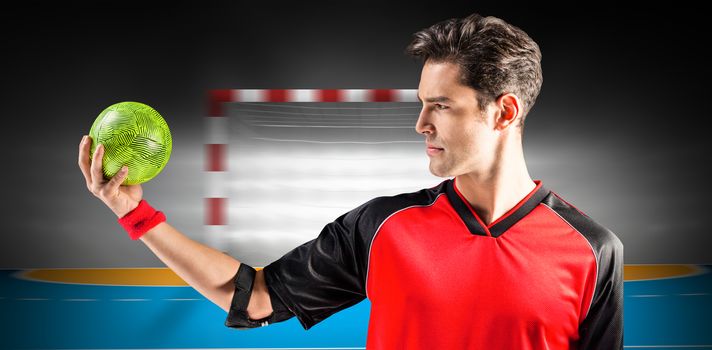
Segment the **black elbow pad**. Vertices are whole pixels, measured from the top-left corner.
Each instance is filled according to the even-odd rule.
[[[256,275],[256,270],[245,263],[241,263],[234,278],[234,282],[235,290],[226,321],[225,326],[238,329],[246,329],[266,326],[272,323],[284,321],[294,316],[288,309],[281,304],[278,299],[270,289],[269,293],[273,309],[273,313],[266,317],[256,320],[250,319],[247,313],[247,309],[251,296],[254,284],[254,280]]]

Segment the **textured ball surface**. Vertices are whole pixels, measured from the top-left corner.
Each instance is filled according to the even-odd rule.
[[[110,106],[101,112],[95,120],[90,130],[89,134],[92,138],[91,154],[92,158],[98,144],[104,144],[104,152],[102,170],[105,178],[110,179],[120,170],[123,165],[128,165],[128,175],[122,184],[127,185],[144,183],[152,179],[162,170],[169,160],[172,148],[172,139],[168,125],[164,119],[156,110],[149,106],[138,102],[121,102]]]

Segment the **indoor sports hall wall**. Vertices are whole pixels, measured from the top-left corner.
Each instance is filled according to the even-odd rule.
[[[641,8],[631,13],[589,2],[563,16],[542,6],[506,8],[484,3],[458,2],[436,6],[409,2],[381,4],[376,8],[363,1],[320,6],[285,4],[277,9],[267,4],[233,4],[222,8],[183,3],[147,5],[131,0],[105,8],[100,3],[87,8],[76,4],[27,5],[4,13],[4,27],[15,34],[4,39],[3,116],[11,122],[2,138],[4,200],[0,202],[4,225],[0,255],[0,268],[86,267],[141,267],[164,266],[146,247],[127,238],[108,209],[88,192],[76,162],[78,142],[100,110],[117,101],[137,100],[152,105],[167,119],[174,137],[174,152],[160,176],[144,185],[145,197],[166,214],[170,222],[188,235],[205,243],[205,120],[208,92],[215,89],[378,89],[417,89],[420,65],[402,54],[413,32],[442,19],[478,12],[503,17],[525,29],[540,45],[543,52],[544,86],[526,124],[524,143],[530,173],[615,232],[625,244],[625,263],[703,263],[710,262],[705,164],[710,160],[707,134],[700,121],[710,114],[700,105],[710,90],[704,82],[711,72],[701,58],[688,50],[699,42],[698,21],[679,19],[683,9]],[[236,171],[253,167],[247,162],[232,164]],[[424,188],[434,181],[419,177]],[[235,249],[245,252],[253,248],[246,244]],[[287,243],[279,243],[277,250],[287,250]],[[325,223],[334,213],[320,217]],[[287,177],[284,186],[295,186]],[[313,137],[328,135],[319,130]]]

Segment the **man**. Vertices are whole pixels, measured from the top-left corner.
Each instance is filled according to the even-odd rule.
[[[368,297],[372,306],[368,330],[367,349],[623,349],[623,245],[615,235],[529,176],[523,156],[522,133],[525,116],[532,109],[542,83],[539,46],[523,31],[496,18],[474,14],[466,18],[447,20],[416,33],[406,52],[425,60],[417,95],[424,105],[414,129],[424,135],[432,174],[450,178],[429,189],[370,200],[326,225],[318,237],[292,250],[259,271],[213,249],[190,240],[165,222],[165,217],[141,200],[141,191],[131,186],[119,186],[126,174],[104,181],[101,171],[102,151],[96,151],[90,166],[88,152],[91,140],[80,145],[79,163],[90,190],[112,209],[133,238],[139,238],[168,266],[193,287],[229,313],[225,325],[241,329],[263,326],[296,316],[305,329]]]

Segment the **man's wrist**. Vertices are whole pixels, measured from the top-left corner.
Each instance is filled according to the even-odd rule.
[[[125,229],[132,240],[136,240],[138,239],[149,230],[162,222],[166,221],[166,217],[161,211],[157,211],[148,204],[145,200],[141,200],[136,207],[118,219],[118,223]]]
[[[125,216],[137,208],[139,204],[139,201],[129,201],[128,205],[124,206],[122,207],[124,208],[111,209],[114,213],[119,219]]]

